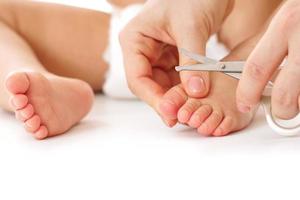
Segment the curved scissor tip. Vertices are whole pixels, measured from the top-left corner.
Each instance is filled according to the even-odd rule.
[[[293,136],[300,135],[300,124],[297,125],[292,127],[287,127],[283,126],[278,123],[277,123],[272,114],[272,109],[270,101],[270,97],[264,97],[263,101],[262,99],[262,103],[265,113],[267,122],[272,129],[273,130],[277,133],[282,136]]]

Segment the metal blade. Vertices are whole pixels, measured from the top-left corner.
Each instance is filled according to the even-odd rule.
[[[242,71],[242,67],[237,65],[235,67],[234,65],[228,66],[226,64],[222,63],[217,63],[215,64],[199,64],[187,66],[178,66],[175,68],[177,72],[178,71],[208,71],[212,72],[212,71],[216,72],[233,73],[241,73]]]
[[[229,71],[233,71],[240,70],[238,71],[243,72],[245,64],[245,62],[243,61],[231,61],[227,62],[225,61],[223,62],[219,62],[218,64],[219,66],[223,66],[223,69],[227,69]]]
[[[240,80],[242,75],[241,73],[223,73],[235,79]]]
[[[179,49],[179,53],[180,53],[194,60],[199,62],[200,63],[209,63],[214,64],[218,62],[219,61],[203,56],[199,54],[193,53],[185,49],[181,48]]]

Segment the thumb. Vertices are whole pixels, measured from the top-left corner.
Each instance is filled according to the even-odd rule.
[[[210,84],[209,73],[207,72],[199,72],[185,71],[181,71],[180,74],[181,81],[186,92],[190,97],[197,98],[205,97],[208,93],[210,88]],[[201,55],[205,55],[206,43],[208,39],[208,37],[204,37],[200,30],[194,32],[194,34],[189,33],[183,35],[177,39],[177,42],[178,48],[182,48],[187,50]],[[179,63],[181,66],[188,65],[192,65],[197,63],[198,62],[194,60],[187,57],[179,52]]]

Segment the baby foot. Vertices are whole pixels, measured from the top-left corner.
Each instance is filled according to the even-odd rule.
[[[187,124],[193,128],[197,128],[199,133],[208,136],[224,136],[228,134],[242,129],[249,125],[254,115],[254,113],[243,114],[238,111],[236,107],[235,94],[237,86],[237,80],[234,79],[222,73],[211,73],[211,87],[209,95],[205,98],[199,99],[189,98],[185,92],[181,85],[176,86],[169,91],[163,98],[160,108],[164,116],[170,119],[178,119],[179,123]]]
[[[93,93],[88,84],[79,80],[59,77],[57,76],[44,76],[43,74],[34,72],[16,72],[9,76],[6,81],[6,87],[11,95],[10,103],[16,115],[16,118],[22,122],[26,130],[31,133],[37,139],[45,139],[45,138],[61,134],[68,130],[85,116],[91,108],[93,101]]]

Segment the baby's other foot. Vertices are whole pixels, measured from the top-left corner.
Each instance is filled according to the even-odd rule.
[[[187,124],[193,128],[197,128],[199,133],[208,136],[224,136],[228,134],[242,129],[249,125],[254,115],[254,113],[243,114],[238,111],[236,107],[235,96],[236,89],[238,81],[222,73],[211,73],[211,88],[208,96],[200,99],[188,98],[182,87],[179,85],[170,90],[163,100],[161,105],[165,104],[164,102],[173,101],[176,95],[176,104],[173,104],[172,109],[162,109],[164,113],[171,117],[176,117],[180,123]]]
[[[31,133],[37,139],[45,139],[45,138],[61,134],[67,131],[84,117],[90,111],[93,101],[93,93],[88,84],[79,80],[66,78],[55,76],[46,76],[40,73],[34,72],[15,72],[8,77],[6,81],[6,87],[11,95],[10,103],[16,115],[16,118],[23,123],[26,130]]]

